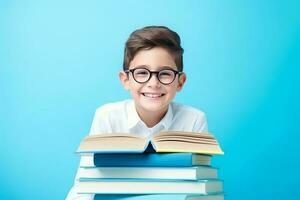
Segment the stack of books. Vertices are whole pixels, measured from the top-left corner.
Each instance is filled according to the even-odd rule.
[[[81,143],[77,151],[81,156],[81,165],[82,171],[77,188],[78,193],[83,194],[96,194],[95,199],[118,200],[165,200],[169,199],[176,200],[223,200],[223,181],[218,180],[217,169],[211,166],[211,161],[212,155],[222,155],[223,153],[217,141],[211,134],[207,133],[179,132],[169,131],[156,134],[151,138],[146,138],[128,134],[103,134],[87,136]]]

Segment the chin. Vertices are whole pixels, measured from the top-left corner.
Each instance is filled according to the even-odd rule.
[[[150,112],[160,112],[165,110],[168,106],[165,104],[152,102],[149,102],[145,103],[141,103],[140,105],[143,110]]]

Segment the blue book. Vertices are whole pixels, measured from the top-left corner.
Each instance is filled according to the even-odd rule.
[[[80,166],[83,167],[131,167],[135,166],[136,167],[188,167],[202,165],[211,165],[211,156],[207,155],[200,154],[186,153],[145,153],[141,154],[125,153],[120,153],[118,154],[98,154],[82,155],[81,163]]]
[[[224,200],[224,194],[220,193],[221,194],[207,195],[199,195],[179,194],[167,194],[147,195],[117,195],[109,194],[96,194],[94,198],[94,200]]]

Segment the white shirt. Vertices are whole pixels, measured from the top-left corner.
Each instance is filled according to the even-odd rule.
[[[136,111],[134,101],[132,100],[126,100],[121,102],[111,103],[102,106],[97,109],[94,117],[90,131],[90,135],[105,133],[128,133],[142,135],[149,138],[153,134],[161,131],[168,130],[194,132],[201,132],[208,131],[208,128],[206,118],[204,112],[192,107],[172,102],[169,106],[168,110],[166,114],[161,121],[152,128],[148,128],[144,122],[140,118]],[[79,167],[75,178],[75,182],[68,195],[66,200],[93,200],[93,195],[87,195],[77,194],[76,190],[76,186],[81,175],[81,168]]]

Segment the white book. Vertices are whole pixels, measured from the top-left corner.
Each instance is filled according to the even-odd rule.
[[[76,187],[79,194],[171,194],[187,194],[185,193],[194,194],[205,194],[218,193],[223,191],[223,182],[219,180],[207,180],[185,181],[142,181],[138,180],[106,179],[99,179],[96,181],[80,181]]]
[[[82,180],[86,178],[90,179],[109,178],[132,179],[168,179],[172,180],[176,179],[181,180],[186,180],[209,179],[217,179],[217,169],[212,167],[204,166],[197,166],[193,167],[108,167],[86,168],[82,168],[80,179]]]

